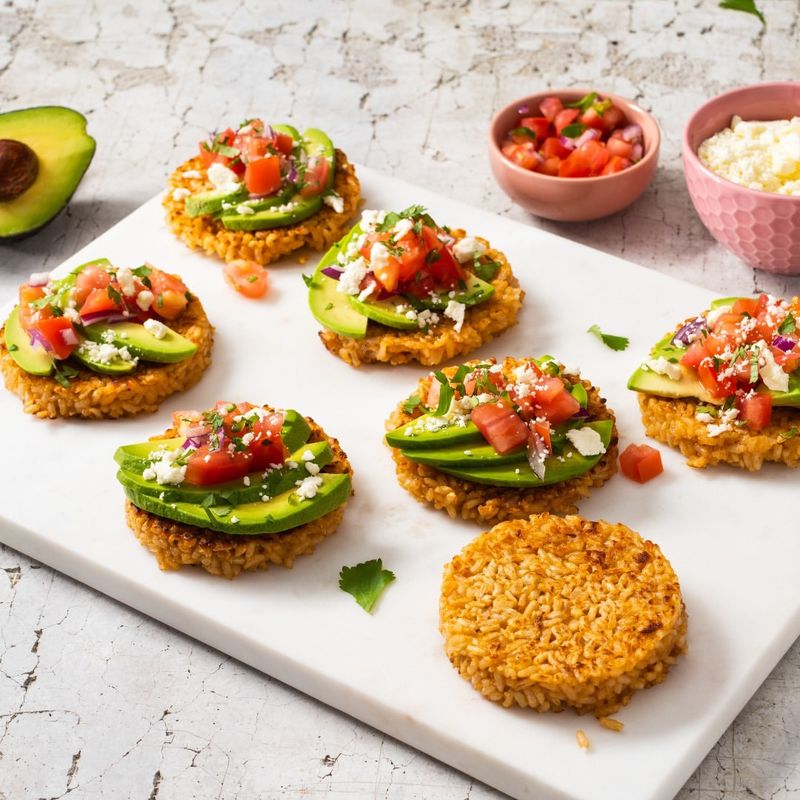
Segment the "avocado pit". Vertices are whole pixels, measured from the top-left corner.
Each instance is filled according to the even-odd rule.
[[[35,182],[39,169],[39,161],[34,151],[25,143],[12,139],[0,139],[0,201],[11,201],[23,194]]]

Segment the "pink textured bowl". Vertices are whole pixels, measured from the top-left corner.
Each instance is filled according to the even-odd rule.
[[[746,120],[763,120],[786,119],[800,114],[800,83],[785,82],[753,85],[723,93],[699,108],[687,122],[683,134],[683,159],[687,188],[698,215],[714,238],[752,267],[783,274],[800,274],[800,197],[792,197],[746,188],[721,177],[707,169],[696,155],[698,147],[706,139],[728,126],[734,114]]]
[[[643,128],[644,156],[640,161],[627,169],[611,175],[587,178],[569,178],[555,177],[529,171],[509,161],[501,152],[502,143],[508,131],[516,125],[520,106],[526,105],[534,109],[548,96],[556,96],[568,102],[578,100],[592,90],[579,88],[549,90],[514,101],[499,111],[492,119],[489,131],[489,157],[491,169],[500,187],[516,203],[535,215],[558,221],[586,221],[604,217],[621,210],[638,198],[651,182],[657,166],[660,143],[660,130],[654,117],[626,98],[598,90],[599,96],[611,99],[624,112],[629,122],[638,124]]]

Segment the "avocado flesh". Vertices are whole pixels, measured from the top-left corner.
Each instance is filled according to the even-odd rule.
[[[88,339],[95,342],[103,342],[105,333],[110,330],[112,337],[110,343],[119,348],[125,346],[133,355],[148,361],[160,363],[172,363],[184,360],[192,356],[198,349],[194,343],[167,327],[165,334],[161,339],[157,338],[141,324],[130,322],[98,323],[83,327],[82,334]]]
[[[295,467],[285,466],[269,471],[265,478],[264,470],[248,474],[248,486],[242,479],[211,485],[199,486],[187,484],[175,485],[167,485],[144,479],[141,470],[132,471],[120,470],[117,477],[121,484],[132,489],[135,493],[153,496],[170,503],[177,502],[199,504],[211,493],[218,500],[217,505],[224,503],[235,505],[259,501],[263,496],[274,497],[292,488],[296,483],[309,475],[301,455],[308,449],[314,456],[314,462],[321,468],[330,464],[333,458],[333,453],[328,442],[321,441],[305,445],[298,451],[292,454],[288,460],[297,463]]]
[[[432,414],[425,414],[386,434],[385,439],[390,446],[404,450],[415,450],[421,448],[444,447],[455,445],[466,445],[470,442],[479,443],[486,443],[479,430],[471,420],[464,425],[452,424],[433,430],[426,430],[426,423],[434,420],[438,421],[443,419]],[[412,433],[406,435],[407,430]]]
[[[696,375],[697,371],[681,366],[682,376],[680,382],[647,369],[640,365],[630,377],[627,386],[631,390],[673,399],[684,398],[693,398],[710,405],[722,405],[724,399],[716,398],[709,394]],[[780,392],[764,388],[760,390],[771,394],[773,407],[800,407],[800,368],[789,375],[789,386],[787,392]],[[674,333],[669,333],[653,346],[649,358],[679,359],[688,349],[671,343]],[[712,301],[711,308],[719,308],[732,305],[739,297],[730,297]]]
[[[119,357],[116,357],[107,363],[97,361],[91,358],[80,345],[73,350],[70,357],[74,359],[81,364],[95,372],[111,376],[117,376],[126,375],[134,371],[137,367],[136,361],[126,361]],[[83,344],[83,339],[79,338]]]
[[[176,449],[184,443],[186,437],[176,437],[167,439],[157,439],[118,447],[113,458],[124,471],[141,473],[148,465],[150,455],[156,450],[167,449]],[[290,409],[284,412],[284,422],[281,429],[281,439],[289,452],[294,452],[307,442],[311,432],[310,426],[303,416],[294,410]]]
[[[309,158],[313,157],[324,158],[328,161],[329,168],[327,182],[325,187],[325,191],[329,190],[333,187],[335,175],[335,151],[331,140],[322,130],[310,128],[303,133],[301,141],[302,146]]]
[[[81,180],[95,152],[95,141],[86,132],[87,119],[74,110],[57,106],[44,106],[8,112],[0,114],[0,139],[10,139],[22,142],[30,147],[38,158],[38,174],[32,185],[20,195],[12,200],[0,201],[0,239],[24,236],[33,233],[52,219],[65,207]]]
[[[244,199],[238,204],[251,208],[256,212],[270,209],[276,206],[285,204],[293,197],[295,193],[291,187],[287,187],[275,195],[256,199]],[[236,214],[240,216],[235,210],[225,208],[222,212],[227,215]]]
[[[551,485],[577,477],[592,469],[605,453],[589,456],[583,456],[567,441],[559,455],[548,456],[545,460],[545,473],[543,479],[538,478],[527,463],[510,463],[494,465],[479,465],[472,467],[451,466],[447,464],[434,464],[440,471],[471,482],[498,486],[527,488]],[[605,449],[609,447],[613,426],[611,419],[586,423],[583,427],[593,428],[600,436]],[[403,452],[408,458],[416,460],[417,451]]]
[[[296,146],[301,144],[301,140],[302,138],[298,130],[292,126],[287,124],[274,124],[270,126],[276,131],[292,137]]]
[[[248,194],[245,185],[241,184],[235,191],[229,192],[216,189],[191,195],[186,198],[185,205],[187,216],[194,217],[215,214],[223,210],[223,204],[237,203],[247,198]]]
[[[456,290],[454,297],[450,298],[449,293],[442,293],[420,299],[410,295],[405,296],[407,300],[417,307],[435,310],[443,310],[451,299],[470,307],[479,304],[489,299],[494,293],[495,289],[491,284],[472,274],[465,282],[464,289]]]
[[[479,438],[474,443],[468,442],[458,445],[439,447],[408,449],[399,448],[404,455],[415,462],[432,466],[439,468],[443,466],[466,468],[526,463],[526,449],[521,447],[507,454],[498,454],[492,446],[479,434]]]
[[[293,488],[266,502],[253,502],[229,506],[204,508],[199,504],[163,501],[156,497],[138,492],[130,486],[124,486],[126,494],[133,504],[147,512],[185,524],[229,534],[269,534],[283,532],[319,518],[335,509],[347,500],[351,490],[350,476],[346,473],[321,473],[322,484],[312,499],[301,499]],[[239,522],[231,522],[235,517]]]
[[[47,376],[51,374],[54,364],[54,359],[45,349],[40,346],[32,344],[29,336],[20,323],[18,315],[18,306],[14,306],[4,326],[4,339],[5,345],[12,359],[24,370],[30,374],[40,376]]]
[[[420,326],[416,318],[409,319],[405,314],[409,309],[409,304],[404,298],[397,296],[383,300],[359,300],[357,296],[351,295],[344,295],[349,304],[363,317],[374,321],[385,326],[403,330],[419,330]],[[398,310],[398,306],[405,307],[405,311]]]

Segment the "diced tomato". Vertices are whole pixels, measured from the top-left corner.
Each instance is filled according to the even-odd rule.
[[[700,363],[707,355],[703,342],[696,340],[691,343],[685,354],[680,358],[680,363],[685,366],[696,369]]]
[[[548,135],[550,127],[550,121],[545,117],[525,117],[520,121],[520,126],[527,128],[535,133],[536,137],[537,143],[543,141]]]
[[[26,284],[22,284],[19,289],[19,307],[18,314],[20,322],[23,328],[28,328],[33,320],[35,314],[39,313],[39,316],[52,316],[47,305],[40,311],[30,308],[29,304],[45,296],[46,293],[44,287],[32,287]]]
[[[527,142],[519,144],[514,143],[504,145],[502,149],[503,154],[511,161],[524,169],[533,170],[541,163],[541,158],[537,153],[533,142]]]
[[[602,126],[605,132],[609,133],[617,129],[627,125],[627,119],[623,111],[615,105],[613,105],[605,111],[602,118],[603,124]]]
[[[609,153],[612,157],[616,156],[622,159],[630,160],[632,155],[633,146],[620,137],[612,137],[607,141],[606,146]]]
[[[622,453],[619,458],[621,470],[626,477],[640,483],[645,483],[663,472],[663,466],[660,451],[648,445],[640,445],[630,444]]]
[[[274,143],[275,148],[284,155],[291,155],[294,145],[294,140],[290,135],[282,133],[276,133]]]
[[[556,157],[560,159],[566,158],[570,155],[571,151],[561,143],[557,137],[549,137],[544,140],[541,151],[542,156],[546,159],[548,159]]]
[[[554,157],[550,158],[547,158],[544,163],[540,166],[539,171],[544,174],[556,177],[560,174],[560,168],[562,161],[562,159],[558,157]]]
[[[227,447],[212,451],[208,445],[204,445],[188,458],[186,466],[185,483],[193,485],[210,485],[240,479],[252,471],[253,454],[248,451],[230,453]]]
[[[573,417],[580,410],[580,403],[567,391],[562,386],[562,391],[551,400],[547,402],[540,402],[538,393],[536,397],[535,408],[538,416],[543,416],[553,425],[557,425]]]
[[[563,103],[560,98],[552,96],[546,98],[540,103],[539,108],[541,113],[546,119],[552,123],[555,119],[557,115],[563,108]]]
[[[739,403],[740,417],[747,423],[749,428],[753,430],[760,430],[767,426],[771,420],[772,410],[772,396],[764,391],[743,397]]]
[[[725,375],[721,376],[719,371],[715,368],[711,359],[707,357],[697,366],[698,376],[705,389],[716,399],[722,399],[734,394],[737,388],[737,382],[735,376],[731,375]]]
[[[553,122],[557,135],[560,136],[562,132],[563,128],[575,122],[580,113],[578,109],[566,108],[558,112]]]
[[[281,182],[280,161],[277,156],[271,155],[248,162],[245,169],[245,181],[248,191],[251,195],[269,195],[274,193],[280,188]]]
[[[540,437],[548,452],[552,452],[551,433],[551,427],[549,422],[535,420],[530,423],[531,432]]]
[[[581,146],[580,150],[585,153],[590,167],[591,175],[599,175],[608,162],[610,157],[609,151],[602,143],[596,140],[590,140]]]
[[[587,177],[600,175],[609,160],[609,153],[603,144],[595,140],[591,140],[575,150],[560,164],[559,175],[563,177]]]
[[[267,292],[268,282],[268,274],[266,269],[256,262],[247,260],[236,260],[225,264],[224,269],[224,276],[226,281],[231,287],[244,296],[250,298],[260,298]]]
[[[300,191],[300,195],[304,197],[315,196],[320,194],[326,189],[330,171],[330,166],[327,159],[323,157],[319,157],[311,163],[304,176],[304,184]]]
[[[757,315],[758,299],[756,298],[738,298],[732,306],[731,313],[740,315],[747,314],[752,317]]]
[[[735,339],[723,333],[715,331],[706,337],[703,344],[706,354],[711,356],[718,355],[728,350],[735,341]]]
[[[528,436],[528,429],[522,420],[512,408],[492,402],[479,405],[472,411],[471,418],[489,444],[500,454],[505,454],[514,450],[527,442]]]
[[[612,155],[600,174],[605,175],[613,174],[622,171],[630,166],[632,162],[628,158],[623,158],[617,155]]]
[[[603,116],[601,116],[595,108],[590,106],[584,113],[580,115],[579,120],[580,122],[588,127],[595,128],[599,130],[604,130],[605,128]]]
[[[67,358],[73,351],[77,345],[77,340],[73,326],[70,320],[62,316],[58,317],[41,318],[31,324],[29,330],[37,332],[47,342],[47,348],[56,358],[61,359]]]
[[[426,257],[426,247],[417,235],[412,231],[396,241],[396,245],[400,254],[397,258],[399,265],[398,280],[401,282],[411,280],[418,271],[424,266]]]
[[[249,446],[253,459],[251,466],[251,470],[263,470],[272,465],[282,465],[288,456],[288,451],[281,437],[281,430],[285,416],[280,413],[274,413],[266,416],[254,423],[248,430],[254,434],[253,439]]]
[[[110,285],[111,281],[111,277],[106,269],[96,264],[89,264],[77,275],[74,298],[79,309],[91,292],[95,289],[104,289]]]
[[[80,313],[83,318],[88,318],[97,314],[105,313],[114,314],[122,311],[122,304],[115,299],[120,296],[120,289],[118,285],[109,284],[106,288],[96,288],[91,290],[88,296],[80,307]]]
[[[150,311],[166,319],[174,319],[182,313],[188,302],[186,286],[180,278],[157,269],[152,269],[148,277],[150,281],[154,298]]]
[[[797,369],[800,364],[800,346],[796,343],[794,349],[787,352],[775,347],[771,347],[770,349],[777,364],[787,373],[791,373]]]
[[[561,393],[566,391],[563,382],[557,377],[542,377],[536,381],[535,388],[535,394],[536,402],[540,404],[547,404],[551,402]]]
[[[438,237],[437,232],[428,226],[423,226],[422,231],[423,242],[428,251],[423,258],[437,285],[449,289],[465,278],[465,273],[463,268],[451,251]],[[436,252],[438,257],[431,256],[430,252]]]

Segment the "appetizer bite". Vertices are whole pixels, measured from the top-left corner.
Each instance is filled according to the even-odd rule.
[[[800,464],[800,332],[797,326],[800,315],[800,297],[788,301],[762,294],[757,298],[727,298],[713,301],[709,310],[679,326],[654,346],[649,357],[629,379],[628,388],[637,391],[646,434],[679,450],[686,456],[688,465],[699,468],[725,463],[755,471],[766,461],[781,462],[793,468]]]
[[[418,391],[397,406],[387,423],[386,443],[391,447],[400,484],[419,501],[447,511],[450,516],[483,521],[523,518],[544,511],[574,513],[578,501],[612,477],[617,469],[617,434],[614,416],[595,387],[575,374],[570,374],[549,355],[538,359],[506,358],[502,365],[489,361],[476,361],[430,374],[419,381]]]
[[[546,97],[535,110],[525,106],[519,109],[519,123],[509,130],[502,145],[502,153],[511,162],[525,169],[556,177],[592,177],[611,174],[624,170],[641,160],[644,154],[643,133],[641,125],[628,123],[624,111],[607,98],[603,99],[594,91],[574,102],[564,102],[557,96]]]
[[[25,411],[42,418],[70,417],[111,418],[155,411],[166,397],[195,385],[210,362],[214,331],[198,298],[191,294],[181,279],[147,264],[134,269],[113,266],[106,258],[80,265],[63,278],[53,279],[46,273],[35,274],[19,289],[19,301],[4,324],[0,345],[0,366],[8,389],[22,397]]]
[[[399,365],[413,360],[428,366],[474,350],[515,324],[524,295],[504,255],[483,240],[438,225],[422,206],[416,205],[399,212],[365,210],[359,223],[323,257],[311,278],[307,278],[310,309],[324,329],[319,336],[328,350],[356,368],[362,363],[381,362]]]
[[[229,128],[200,143],[200,154],[182,164],[171,176],[164,201],[168,224],[175,234],[192,248],[215,254],[227,262],[244,259],[266,265],[306,245],[319,250],[328,247],[344,233],[360,199],[360,185],[353,168],[342,151],[336,150],[327,135],[320,130],[309,129],[302,135],[289,125],[266,125],[258,118],[243,123],[236,131]]]
[[[635,691],[663,682],[669,670],[686,650],[687,618],[676,573],[657,546],[622,524],[543,514],[530,519],[502,522],[470,543],[445,568],[440,605],[440,628],[451,664],[484,696],[507,707],[516,705],[542,712],[573,708],[578,714],[592,713],[602,719],[627,704]]]
[[[116,476],[126,492],[126,521],[142,544],[155,555],[161,570],[176,570],[186,565],[196,565],[213,574],[232,579],[245,570],[267,569],[271,563],[291,568],[296,557],[313,552],[317,544],[337,530],[351,493],[352,468],[339,444],[310,419],[293,410],[280,411],[247,403],[218,402],[213,409],[202,411],[178,411],[173,414],[173,426],[160,436],[145,442],[120,447],[114,457],[120,468]]]

